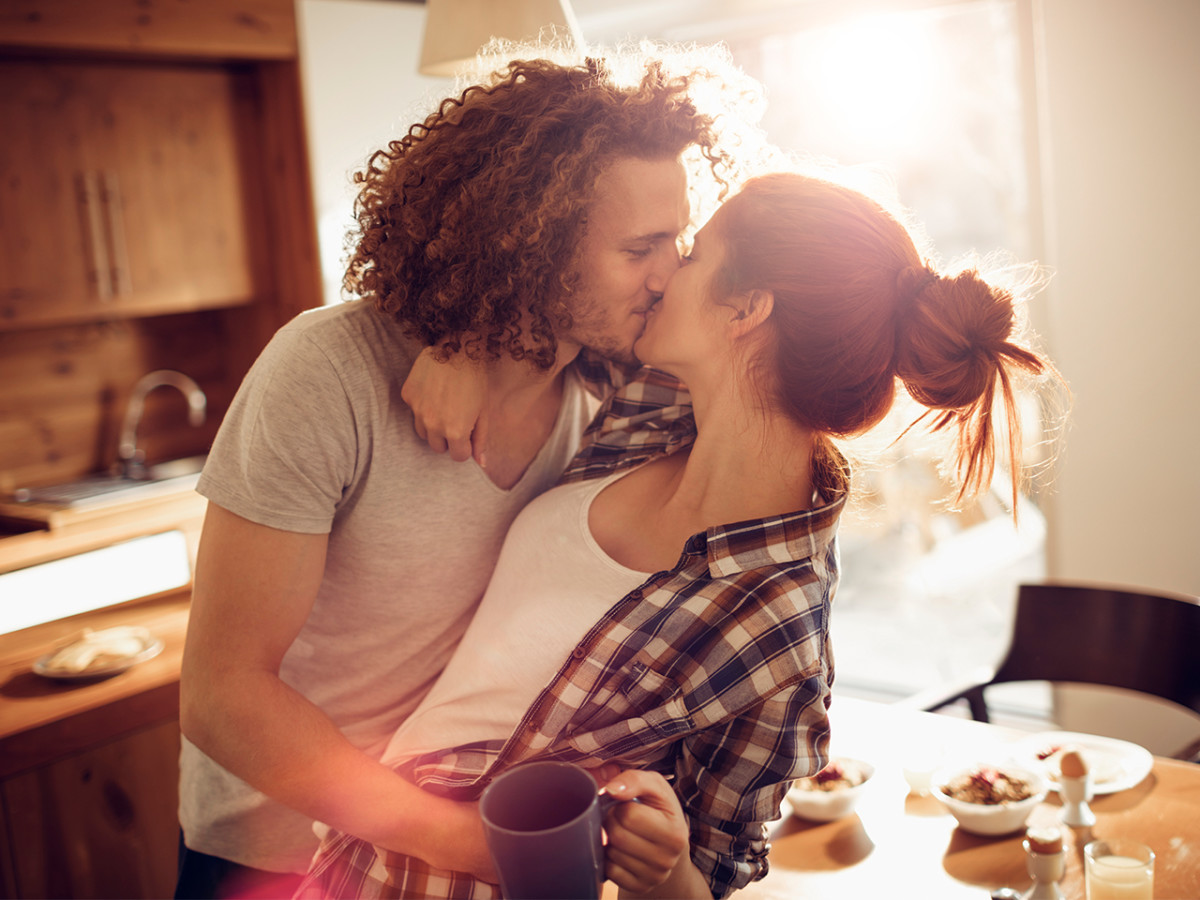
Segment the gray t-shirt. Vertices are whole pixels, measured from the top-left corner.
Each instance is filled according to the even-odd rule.
[[[281,678],[324,710],[354,745],[378,759],[397,725],[415,708],[449,659],[485,590],[509,524],[524,505],[555,482],[572,455],[594,407],[574,369],[568,369],[563,402],[554,431],[518,484],[510,490],[499,489],[474,462],[458,463],[429,449],[415,434],[410,411],[400,398],[400,389],[418,350],[394,321],[358,300],[306,312],[279,330],[249,373],[223,422],[197,489],[209,500],[245,518],[286,531],[330,534],[326,567],[313,610],[281,663]],[[265,797],[223,769],[185,740],[181,757],[180,819],[189,848],[251,866],[274,871],[304,871],[317,844],[311,820]]]

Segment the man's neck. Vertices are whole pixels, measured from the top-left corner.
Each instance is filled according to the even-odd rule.
[[[573,361],[580,351],[580,346],[559,340],[555,361],[549,369],[541,370],[535,368],[527,362],[515,360],[506,355],[488,365],[488,408],[497,412],[505,410],[519,412],[520,408],[533,406],[547,391],[560,389],[562,372]]]

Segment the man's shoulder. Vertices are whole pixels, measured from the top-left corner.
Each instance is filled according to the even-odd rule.
[[[403,336],[402,328],[395,320],[378,311],[367,299],[352,299],[323,305],[302,311],[280,329],[284,332],[323,335],[332,335],[342,332],[361,332]]]
[[[367,300],[355,299],[336,303],[307,310],[299,314],[278,331],[277,340],[281,342],[302,341],[316,346],[333,361],[347,358],[359,365],[374,358],[391,369],[408,368],[420,350],[419,344],[405,334],[401,324],[380,312]]]

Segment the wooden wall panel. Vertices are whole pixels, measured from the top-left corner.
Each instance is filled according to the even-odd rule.
[[[295,62],[265,63],[256,67],[256,91],[241,91],[243,130],[254,133],[257,139],[243,143],[243,170],[251,180],[247,185],[247,194],[259,202],[261,229],[249,236],[266,245],[253,256],[264,268],[256,274],[269,287],[247,316],[241,317],[250,330],[242,335],[252,345],[262,347],[278,327],[303,310],[322,305],[323,300],[317,230],[298,66]]]
[[[137,440],[151,462],[205,453],[252,357],[237,350],[240,342],[229,333],[230,319],[222,312],[199,312],[91,325],[0,333],[0,491],[70,480],[92,472],[102,471],[116,463],[119,435],[132,387],[143,375],[160,368],[178,369],[194,379],[207,394],[209,416],[202,428],[189,425],[184,397],[172,388],[159,388],[149,393]]]

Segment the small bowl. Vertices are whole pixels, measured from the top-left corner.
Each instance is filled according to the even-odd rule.
[[[864,761],[848,758],[835,758],[817,775],[796,780],[785,797],[796,815],[810,821],[825,822],[844,817],[852,813],[857,802],[875,771],[874,766]],[[849,784],[837,778],[829,778],[830,774],[838,771],[839,766],[842,772],[862,778],[857,784]],[[825,787],[817,787],[816,783],[824,783]]]
[[[990,836],[1007,834],[1021,830],[1035,807],[1046,798],[1049,784],[1043,775],[1025,767],[1008,763],[994,765],[961,766],[941,769],[933,774],[931,792],[954,816],[963,830],[978,835]],[[997,770],[1005,775],[1021,779],[1030,787],[1031,795],[1023,800],[1009,800],[993,803],[971,802],[951,796],[945,790],[946,786],[959,777],[987,769]]]

